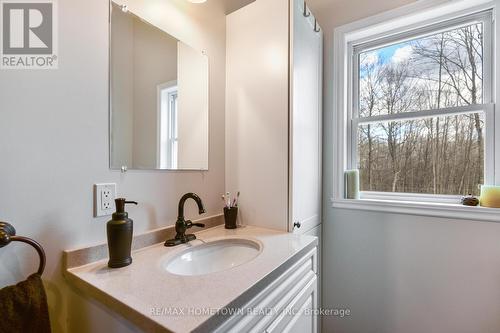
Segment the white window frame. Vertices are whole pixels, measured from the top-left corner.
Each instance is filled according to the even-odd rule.
[[[441,29],[445,30],[471,20],[473,14],[477,20],[484,21],[485,33],[490,35],[491,44],[484,46],[484,54],[491,54],[490,61],[483,64],[485,75],[492,73],[491,77],[484,76],[483,81],[488,85],[484,87],[483,98],[484,104],[436,110],[426,110],[404,114],[375,116],[370,118],[370,122],[403,118],[410,119],[468,113],[479,111],[485,114],[485,183],[500,185],[500,144],[494,144],[500,141],[500,116],[495,117],[494,103],[497,95],[499,74],[494,71],[499,46],[495,38],[499,33],[499,29],[495,22],[495,1],[469,0],[454,1],[438,0],[424,0],[400,8],[343,26],[334,30],[334,127],[336,135],[334,139],[334,178],[332,202],[333,207],[395,212],[422,215],[500,221],[498,210],[479,207],[464,207],[459,204],[460,196],[423,194],[377,192],[362,192],[360,200],[344,199],[344,170],[357,167],[357,129],[358,125],[366,121],[356,115],[350,116],[357,107],[353,103],[358,101],[353,96],[358,93],[353,75],[358,75],[355,63],[360,47],[365,51],[371,46],[375,48],[423,35],[430,34]],[[493,14],[490,20],[484,12],[492,9]],[[487,82],[492,82],[490,87]]]
[[[162,169],[177,169],[178,165],[178,153],[177,149],[178,139],[178,131],[177,127],[178,119],[178,109],[174,110],[172,104],[175,99],[175,107],[178,108],[178,89],[177,80],[168,82],[157,85],[157,168]],[[163,135],[166,137],[166,141],[162,140]],[[165,93],[167,96],[164,98]]]

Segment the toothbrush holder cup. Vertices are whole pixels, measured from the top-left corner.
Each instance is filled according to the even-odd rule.
[[[236,229],[237,227],[237,221],[238,207],[233,207],[227,208],[229,207],[224,207],[224,212],[225,228],[228,229]]]

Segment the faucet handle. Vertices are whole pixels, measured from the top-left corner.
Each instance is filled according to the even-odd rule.
[[[203,227],[201,228],[205,227],[205,224],[201,223],[193,223],[193,222],[189,220],[187,221],[186,222],[186,228],[188,229],[194,226],[199,227]]]

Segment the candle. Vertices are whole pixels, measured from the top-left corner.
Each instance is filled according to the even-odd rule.
[[[360,198],[359,189],[359,171],[356,169],[352,170],[346,170],[344,176],[345,174],[345,198],[348,199],[358,199]]]
[[[484,185],[481,186],[480,206],[485,207],[496,208],[500,208],[500,186]]]

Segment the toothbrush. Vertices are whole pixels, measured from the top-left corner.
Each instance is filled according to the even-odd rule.
[[[223,203],[224,201],[224,205],[226,205],[225,195],[224,194],[221,196]]]
[[[238,205],[239,198],[240,194],[240,191],[238,191],[237,194],[237,196],[234,200],[234,206],[237,207]]]
[[[230,192],[226,192],[227,204],[226,208],[227,206],[227,208],[231,208],[231,205]]]

